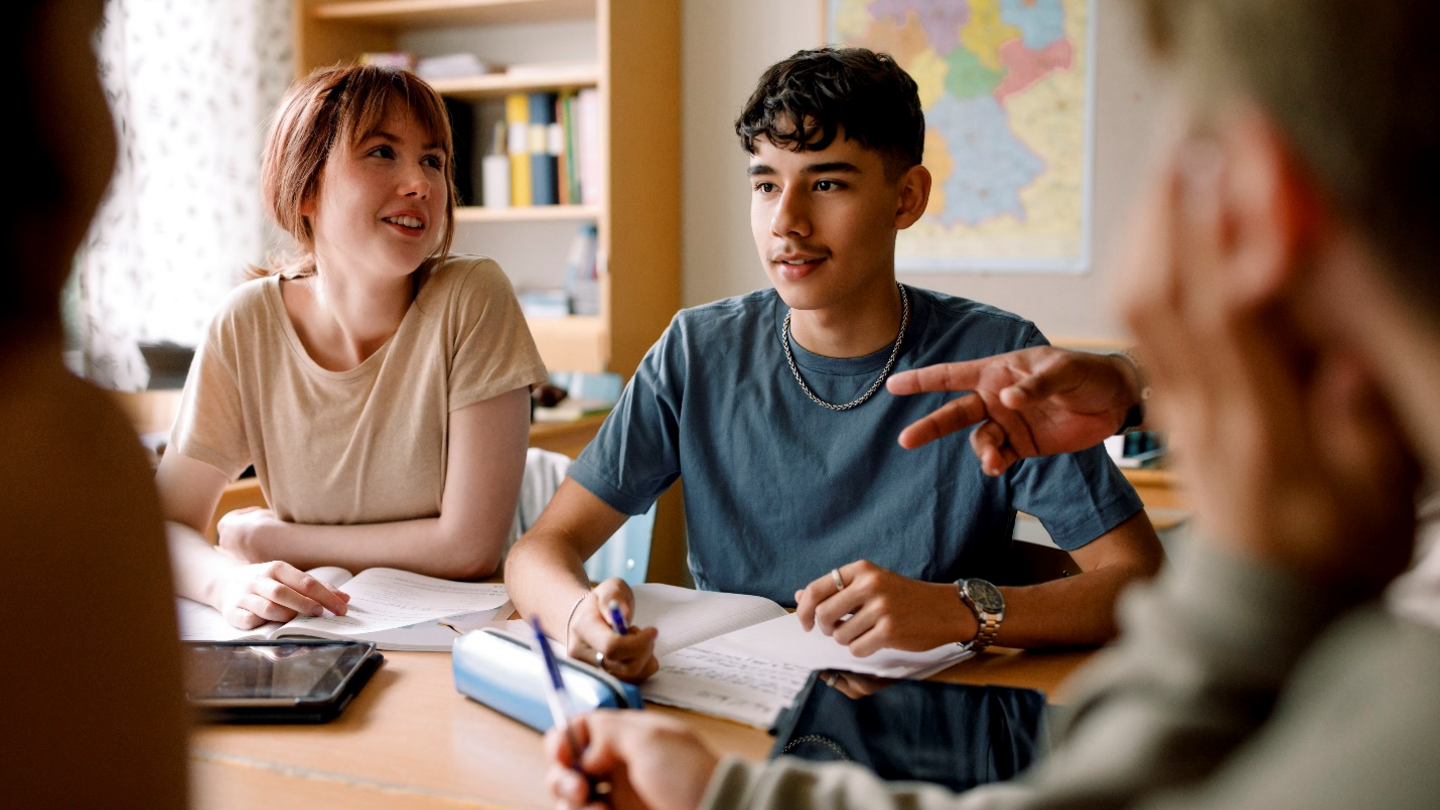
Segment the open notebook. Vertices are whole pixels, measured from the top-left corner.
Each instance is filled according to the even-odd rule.
[[[922,653],[886,650],[861,659],[820,631],[804,632],[797,618],[776,603],[763,597],[692,590],[651,583],[636,586],[635,625],[657,627],[658,673],[640,685],[646,700],[718,716],[767,730],[802,689],[811,670],[835,669],[893,678],[924,677],[972,655],[953,643]]]
[[[233,627],[212,607],[183,598],[176,598],[181,638],[187,640],[208,640],[274,639],[298,637],[348,639],[375,642],[380,649],[450,651],[457,634],[479,627],[497,618],[507,618],[513,610],[503,584],[458,582],[387,568],[372,568],[355,575],[336,567],[321,567],[307,572],[347,592],[351,597],[347,614],[339,617],[328,612],[322,617],[301,616],[286,623],[273,622],[248,631]]]

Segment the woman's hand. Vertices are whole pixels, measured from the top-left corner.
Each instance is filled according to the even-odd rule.
[[[321,616],[327,609],[338,615],[344,615],[348,609],[349,596],[319,579],[284,562],[271,561],[263,563],[235,566],[222,573],[213,586],[214,599],[210,602],[231,625],[241,629],[251,629],[272,621],[286,622],[300,615]]]
[[[275,537],[287,524],[278,518],[271,509],[251,506],[231,511],[222,516],[217,525],[218,545],[224,551],[243,562],[256,563],[273,559],[279,555],[273,551]]]
[[[634,596],[628,585],[621,578],[612,578],[598,584],[575,610],[569,626],[569,654],[576,659],[599,666],[607,672],[623,680],[638,683],[658,671],[658,661],[654,653],[657,631],[653,628],[627,627],[628,632],[621,636],[610,623],[606,608],[611,600],[617,601],[622,615],[628,623],[633,615]]]

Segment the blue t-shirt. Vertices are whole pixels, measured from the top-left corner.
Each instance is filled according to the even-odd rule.
[[[1140,511],[1141,501],[1101,448],[1068,455],[1025,460],[994,480],[983,475],[965,436],[952,436],[912,451],[900,448],[895,439],[904,427],[958,395],[947,393],[895,396],[882,389],[858,408],[836,413],[811,401],[796,382],[782,352],[781,329],[787,306],[769,289],[681,311],[643,360],[608,420],[569,472],[577,482],[621,513],[639,514],[683,475],[690,569],[702,589],[758,594],[790,606],[796,590],[833,568],[862,558],[917,580],[950,581],[965,576],[985,576],[1009,547],[1017,508],[1039,518],[1059,546],[1071,550],[1092,541]],[[912,314],[894,371],[996,354],[1046,343],[1034,324],[1014,315],[964,299],[907,286]],[[847,403],[868,389],[886,364],[892,345],[864,357],[839,359],[810,353],[791,340],[792,355],[810,389],[829,403]]]

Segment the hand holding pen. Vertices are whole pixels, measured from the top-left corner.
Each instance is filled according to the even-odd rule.
[[[607,607],[607,611],[610,618],[610,623],[615,633],[622,636],[628,634],[628,629],[618,600],[614,599],[609,599]]]
[[[544,666],[547,697],[555,729],[563,734],[573,756],[572,767],[575,772],[587,780],[590,786],[590,802],[602,801],[610,792],[610,783],[592,779],[583,771],[580,762],[584,750],[579,744],[570,717],[573,711],[556,656],[542,630],[538,617],[532,617],[530,622],[534,635],[535,646]]]
[[[654,628],[643,628],[632,625],[634,594],[622,579],[614,578],[600,583],[576,605],[570,628],[570,640],[567,651],[570,656],[601,669],[612,676],[631,682],[638,682],[648,677],[659,668],[654,649],[657,634]]]

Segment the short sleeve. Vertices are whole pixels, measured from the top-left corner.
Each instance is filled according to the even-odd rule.
[[[543,383],[549,378],[545,365],[536,347],[510,282],[498,265],[488,258],[451,259],[452,265],[444,271],[456,274],[446,307],[447,333],[451,341],[448,401],[450,411],[457,410],[506,392]]]
[[[631,515],[641,514],[676,481],[680,472],[679,425],[688,364],[685,355],[684,328],[677,317],[648,352],[595,438],[570,468],[569,476],[617,511]]]
[[[1056,544],[1067,551],[1079,548],[1100,537],[1142,510],[1143,505],[1133,487],[1114,464],[1103,447],[1098,446],[1076,453],[1026,459],[1011,468],[1010,475],[1013,492],[1012,502],[1015,508],[1039,519]],[[1024,349],[1050,344],[1038,328],[1031,325],[1023,342]]]
[[[1067,551],[1079,548],[1110,531],[1142,510],[1143,504],[1132,486],[1115,465],[1102,446],[1075,453],[1026,459],[1012,468],[1013,506],[1039,519],[1057,545]]]
[[[204,339],[197,350],[187,377],[179,411],[171,432],[168,450],[208,464],[233,479],[252,463],[246,432],[244,415],[235,362],[238,340],[234,312],[236,297],[232,295],[208,326]]]

